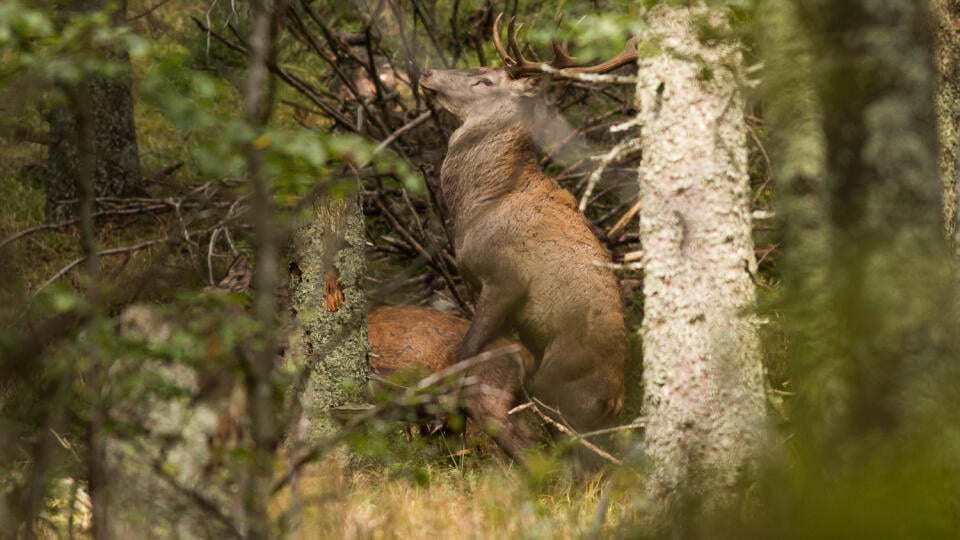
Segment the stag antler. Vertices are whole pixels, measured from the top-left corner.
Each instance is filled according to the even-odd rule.
[[[522,24],[515,28],[515,18],[511,18],[508,27],[508,46],[517,59],[509,55],[501,40],[499,25],[503,16],[502,11],[496,18],[493,25],[493,38],[495,47],[504,64],[505,68],[511,78],[519,78],[544,72],[543,66],[548,66],[554,69],[562,69],[568,72],[579,73],[605,73],[637,60],[636,38],[632,37],[628,40],[623,51],[616,56],[602,63],[592,66],[582,66],[577,59],[569,55],[562,44],[554,39],[553,43],[554,59],[549,62],[533,62],[526,59],[522,53],[522,49],[517,40]]]

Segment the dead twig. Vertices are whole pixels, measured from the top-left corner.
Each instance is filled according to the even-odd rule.
[[[772,177],[772,167],[769,155],[760,140],[753,126],[750,122],[745,119],[744,123],[747,127],[752,139],[761,153],[766,163],[766,176],[762,184],[756,189],[752,200],[751,201],[751,208],[755,207],[759,199],[771,181]]]
[[[641,208],[642,204],[640,200],[637,200],[635,204],[625,213],[621,217],[610,229],[606,235],[608,239],[613,239],[639,212]]]
[[[530,398],[530,402],[533,403],[532,409],[543,421],[553,426],[559,431],[593,452],[604,459],[616,465],[622,465],[622,461],[584,438],[584,435],[579,434],[574,430],[564,421],[559,421],[542,411],[544,409],[552,413],[562,420],[562,416],[559,411],[545,404],[537,398]]]
[[[636,137],[631,137],[618,144],[605,154],[597,158],[599,165],[591,174],[579,204],[579,209],[581,212],[585,211],[588,202],[596,185],[607,166],[612,162],[626,154],[640,149],[642,146],[640,139]]]
[[[108,249],[97,252],[97,257],[124,254],[129,254],[157,244],[166,243],[172,240],[168,238],[145,241],[131,246]],[[36,289],[33,294],[34,297],[43,289],[50,285],[74,268],[87,260],[88,256],[82,256],[69,263]]]
[[[464,301],[460,296],[456,288],[453,276],[447,269],[445,265],[437,260],[434,254],[425,249],[403,225],[400,221],[388,207],[385,201],[380,197],[376,197],[375,201],[378,206],[396,231],[400,233],[414,250],[428,262],[432,268],[439,272],[447,287],[456,300],[457,305],[465,305]]]
[[[423,123],[432,116],[431,110],[423,113],[392,133],[377,146],[373,151],[373,155],[376,155],[395,141],[403,134],[410,130],[415,128]]]

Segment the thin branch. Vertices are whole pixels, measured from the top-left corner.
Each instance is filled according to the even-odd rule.
[[[595,267],[613,270],[643,270],[643,265],[641,262],[631,263],[618,263],[599,261],[595,260],[591,262]]]
[[[631,137],[618,144],[601,157],[597,158],[600,163],[590,176],[585,190],[579,204],[579,211],[584,211],[596,185],[607,166],[613,161],[630,152],[640,149],[642,146],[640,139],[635,137]]]
[[[613,433],[617,433],[637,429],[642,429],[646,427],[645,422],[640,422],[636,421],[631,423],[603,429],[596,430],[579,434],[580,437],[585,438],[589,438]]]
[[[295,27],[307,42],[328,65],[334,73],[349,90],[360,107],[373,121],[384,135],[390,132],[379,115],[373,114],[366,101],[357,88],[353,80],[344,73],[336,58],[330,58],[322,53],[319,47],[309,34],[299,14],[292,7],[287,10],[291,21],[297,23]],[[317,18],[310,7],[304,3],[303,7],[310,17],[320,28],[332,50],[339,41],[321,20]],[[288,28],[295,28],[288,24]]]
[[[751,208],[755,207],[759,199],[772,179],[772,166],[770,158],[765,148],[761,142],[753,126],[745,120],[744,122],[752,139],[761,153],[766,163],[766,176],[764,182],[757,188],[751,201]]]
[[[376,155],[398,139],[401,135],[425,122],[432,114],[431,110],[423,113],[403,126],[392,133],[377,146],[374,150],[371,157]]]
[[[127,18],[126,22],[129,23],[137,20],[144,17],[148,16],[155,11],[170,1],[171,0],[161,0],[160,2],[151,7],[147,9],[143,12],[139,14],[132,17]]]
[[[170,239],[159,239],[146,241],[132,246],[102,250],[95,254],[99,257],[121,254],[129,254],[160,243],[170,242]],[[80,264],[87,260],[87,256],[81,256],[64,267],[36,289],[32,295],[35,296],[43,289],[56,281],[68,272]]]
[[[579,73],[572,70],[556,68],[545,64],[539,66],[542,71],[560,78],[575,80],[590,83],[617,84],[623,84],[636,85],[638,81],[637,77],[633,75],[618,75]]]
[[[584,435],[579,434],[563,422],[558,421],[542,411],[541,407],[557,414],[559,413],[536,398],[531,398],[535,405],[532,409],[542,420],[553,426],[559,431],[590,450],[599,456],[616,465],[622,465],[622,461],[584,438]]]
[[[213,27],[212,26],[210,16],[212,11],[218,3],[218,0],[213,0],[210,5],[208,9],[205,13],[206,27],[206,48],[205,55],[208,62],[210,54],[211,40],[212,31],[209,29]],[[197,22],[200,23],[195,18],[191,17]]]
[[[331,448],[343,442],[351,433],[370,420],[382,416],[391,411],[419,407],[438,393],[437,389],[444,382],[459,389],[475,382],[472,378],[453,380],[454,376],[458,375],[482,363],[506,356],[519,354],[522,349],[519,345],[514,344],[484,352],[429,375],[407,389],[385,404],[364,406],[353,411],[360,410],[337,433],[311,446],[290,466],[290,470],[275,482],[270,493],[275,494],[286,486],[304,466],[316,460]]]
[[[611,228],[607,233],[607,238],[611,239],[615,238],[616,234],[627,225],[640,210],[643,202],[639,199]]]
[[[221,510],[216,503],[195,490],[189,488],[184,486],[165,470],[163,463],[156,461],[152,464],[152,468],[158,476],[164,482],[175,491],[185,496],[195,503],[199,508],[213,517],[219,522],[224,525],[231,536],[240,539],[245,537],[234,522],[225,514]]]
[[[445,51],[440,45],[435,34],[435,23],[426,16],[419,4],[416,0],[412,0],[412,4],[414,9],[415,16],[418,15],[423,23],[425,29],[437,55],[443,64],[445,68],[449,69],[451,66],[445,55]]]
[[[208,243],[207,261],[208,277],[208,285],[215,285],[213,274],[213,270],[212,261],[216,240],[222,229],[221,227],[216,227],[211,234],[211,237]]]
[[[381,209],[395,230],[401,233],[409,244],[414,248],[416,252],[426,259],[434,269],[438,271],[451,293],[456,298],[456,302],[459,306],[465,303],[456,289],[454,279],[444,264],[437,259],[434,254],[424,248],[400,222],[400,221],[388,207],[381,197],[375,197],[375,202]]]
[[[0,244],[0,250],[8,244],[28,235],[47,230],[56,230],[64,228],[77,223],[80,219],[77,218],[57,223],[48,223],[22,230],[4,239]],[[145,210],[137,209],[133,211],[126,210],[122,211],[103,211],[94,213],[93,216],[98,217],[108,215],[121,215],[135,213],[145,213]]]

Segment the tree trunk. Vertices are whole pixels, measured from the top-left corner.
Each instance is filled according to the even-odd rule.
[[[937,70],[937,96],[936,100],[939,134],[941,148],[940,157],[940,172],[944,186],[944,213],[948,235],[953,237],[955,251],[960,247],[960,231],[957,208],[960,197],[960,145],[958,145],[958,131],[960,131],[960,0],[931,0],[936,17],[937,27],[935,49],[935,59]]]
[[[108,540],[113,537],[111,518],[111,489],[107,467],[107,432],[106,428],[107,406],[104,402],[103,392],[105,368],[99,361],[96,351],[90,354],[90,368],[85,372],[90,399],[90,417],[87,438],[87,468],[92,510],[92,534],[96,540]],[[69,106],[77,122],[80,153],[76,182],[79,188],[79,216],[82,254],[86,257],[85,270],[87,285],[92,292],[95,300],[100,293],[98,285],[98,272],[99,268],[97,242],[94,219],[95,176],[94,131],[94,117],[86,106],[88,88],[82,81],[78,86],[67,90]]]
[[[952,268],[944,240],[942,204],[943,186],[938,179],[934,65],[931,59],[934,26],[928,3],[905,0],[878,3],[865,0],[854,2],[795,2],[798,16],[817,45],[815,88],[823,110],[828,218],[831,226],[828,259],[815,262],[826,265],[836,331],[819,336],[831,349],[842,377],[830,383],[841,387],[846,398],[828,407],[836,421],[826,436],[829,452],[843,451],[864,437],[910,431],[921,426],[917,414],[929,401],[917,398],[936,389],[946,367],[941,361],[955,352],[956,320],[953,298]],[[825,380],[806,382],[812,387],[822,386]]]
[[[828,265],[832,249],[831,193],[826,180],[826,143],[823,127],[824,118],[816,85],[817,72],[813,52],[813,38],[803,25],[794,0],[771,0],[762,4],[757,16],[761,47],[766,65],[764,80],[765,107],[771,154],[777,156],[772,173],[776,189],[776,211],[782,236],[781,274],[785,300],[778,307],[782,312],[784,329],[788,344],[788,365],[791,377],[801,375],[806,381],[820,381],[806,385],[792,399],[791,415],[796,421],[797,428],[807,434],[828,432],[837,418],[820,414],[828,404],[844,403],[847,399],[844,387],[834,382],[842,379],[840,359],[835,340],[841,332]]]
[[[640,172],[641,224],[640,233],[644,251],[644,319],[642,329],[644,356],[644,404],[646,419],[646,450],[655,465],[648,492],[663,512],[656,521],[680,535],[705,535],[705,523],[735,502],[736,488],[751,480],[753,463],[763,443],[765,428],[765,386],[754,315],[755,290],[751,277],[755,267],[748,201],[748,181],[745,126],[741,117],[744,103],[735,75],[740,70],[740,51],[732,45],[709,46],[698,41],[694,24],[724,25],[721,13],[703,8],[656,8],[650,12],[648,43],[658,43],[662,50],[640,59],[638,91],[644,157]]]
[[[85,84],[86,106],[93,118],[93,135],[96,160],[94,189],[96,197],[123,197],[142,193],[143,188],[133,111],[134,104],[131,89],[129,57],[125,50],[108,50],[103,53],[107,59],[123,66],[120,75],[88,74],[81,84]],[[74,214],[72,208],[59,206],[56,201],[77,200],[79,196],[77,181],[79,177],[82,143],[75,111],[65,104],[52,108],[49,117],[52,141],[48,150],[48,166],[45,182],[47,195],[46,214],[50,220]],[[70,13],[101,9],[109,4],[104,0],[74,0],[62,15],[69,18]],[[115,24],[125,24],[126,6],[125,0],[112,15]]]
[[[362,282],[366,267],[363,217],[357,193],[338,198],[329,194],[321,194],[314,200],[314,219],[295,233],[293,260],[290,265],[292,290],[291,307],[298,327],[291,347],[296,364],[310,370],[302,398],[303,414],[301,434],[306,443],[315,443],[335,433],[338,427],[330,413],[332,407],[365,401],[369,369],[367,362],[368,342],[365,310],[366,302]]]
[[[778,307],[784,317],[795,398],[790,409],[793,467],[778,469],[768,480],[771,528],[801,536],[880,537],[895,528],[899,537],[947,537],[956,530],[956,497],[946,486],[956,485],[957,315],[952,261],[944,237],[942,200],[944,185],[938,179],[935,121],[935,69],[931,60],[933,25],[928,3],[909,0],[832,2],[801,0],[768,0],[758,17],[767,83],[765,107],[775,160],[774,179],[783,234],[781,272],[784,293]]]
[[[273,205],[272,179],[267,177],[266,158],[259,137],[248,142],[245,150],[252,195],[251,202],[255,233],[255,249],[256,257],[253,279],[255,294],[253,314],[258,324],[258,333],[247,360],[245,372],[248,416],[250,421],[253,450],[249,465],[243,502],[247,521],[246,538],[264,539],[273,537],[273,529],[268,510],[275,455],[281,436],[279,405],[273,375],[276,358],[276,301],[278,253],[278,242],[275,223],[276,211]],[[251,27],[248,40],[249,46],[248,64],[244,92],[244,121],[258,136],[266,127],[273,108],[274,84],[268,66],[274,62],[278,20],[284,9],[283,1],[257,0],[251,2]]]

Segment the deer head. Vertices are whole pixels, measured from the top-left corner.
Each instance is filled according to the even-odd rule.
[[[420,85],[439,105],[462,121],[475,117],[508,116],[521,111],[519,105],[523,98],[534,94],[538,83],[545,72],[544,65],[568,74],[585,73],[605,73],[637,60],[635,37],[629,40],[623,52],[611,59],[593,66],[584,66],[576,59],[570,56],[559,42],[554,42],[553,46],[555,57],[551,62],[531,62],[523,56],[517,37],[522,25],[515,27],[513,18],[508,25],[508,44],[513,56],[509,54],[500,37],[500,23],[504,14],[500,12],[493,24],[493,40],[504,67],[499,69],[485,68],[460,70],[424,71],[420,79]]]
[[[506,117],[519,111],[519,103],[522,97],[533,95],[537,82],[531,78],[513,79],[505,69],[480,68],[460,70],[429,70],[422,73],[420,80],[420,86],[438,105],[455,116],[462,122],[470,118],[494,115]]]

